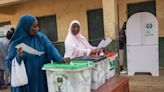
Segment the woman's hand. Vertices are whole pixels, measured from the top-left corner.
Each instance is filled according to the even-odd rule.
[[[21,49],[20,47],[17,51],[17,55],[23,58],[24,55],[22,47]]]
[[[91,52],[92,53],[96,53],[100,51],[102,49],[98,48],[94,48],[96,49],[92,49]]]
[[[60,61],[65,64],[69,64],[71,60],[70,58],[64,58]]]

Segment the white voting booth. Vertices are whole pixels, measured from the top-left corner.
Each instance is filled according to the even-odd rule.
[[[127,28],[126,32],[127,38],[127,61],[128,71],[128,75],[130,75],[130,76],[135,74],[135,72],[149,72],[154,76],[159,76],[159,63],[158,46],[158,23],[156,18],[153,14],[146,12],[139,12],[141,13],[137,13],[131,16],[127,22]]]

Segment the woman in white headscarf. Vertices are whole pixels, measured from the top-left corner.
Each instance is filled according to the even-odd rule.
[[[65,56],[63,57],[68,57],[72,59],[73,58],[79,57],[82,56],[87,56],[91,54],[89,53],[94,53],[100,50],[99,49],[99,48],[91,46],[84,36],[81,34],[80,25],[79,21],[75,20],[71,22],[68,29],[68,33],[66,38],[65,41]]]

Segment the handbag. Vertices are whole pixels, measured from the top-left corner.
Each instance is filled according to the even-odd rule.
[[[28,79],[25,66],[23,59],[21,62],[21,64],[18,63],[15,57],[12,61],[11,74],[11,86],[14,87],[24,86],[24,85],[28,84]]]

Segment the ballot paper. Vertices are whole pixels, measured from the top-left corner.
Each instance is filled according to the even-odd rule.
[[[23,51],[27,53],[40,56],[46,52],[42,52],[35,49],[31,47],[24,43],[20,43],[22,44],[17,44],[19,45],[15,46],[17,49],[22,48]]]
[[[101,41],[98,46],[98,48],[102,48],[105,41],[104,39],[102,40]]]
[[[105,39],[107,40],[101,40],[101,41],[98,46],[98,48],[104,48],[112,42],[112,39],[110,38]]]

